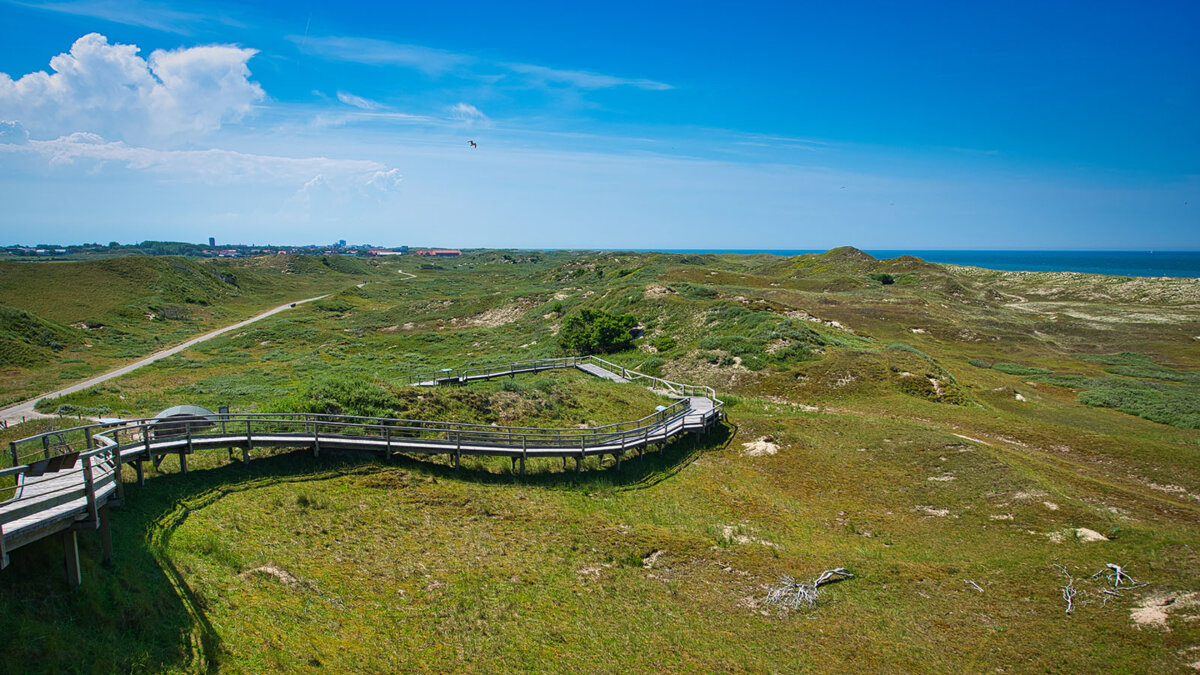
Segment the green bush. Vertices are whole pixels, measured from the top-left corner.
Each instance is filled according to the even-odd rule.
[[[1180,385],[1118,377],[1049,376],[1038,379],[1042,382],[1079,390],[1078,400],[1086,405],[1111,408],[1155,422],[1188,429],[1200,429],[1200,387],[1193,385]]]
[[[1009,374],[1022,376],[1031,375],[1046,375],[1052,372],[1048,369],[1020,364],[1012,363],[996,363],[991,367],[995,370]]]
[[[968,360],[969,364],[975,367],[983,369],[988,369],[992,368],[992,363],[977,358],[973,358]]]
[[[652,344],[656,350],[662,352],[671,350],[677,346],[677,342],[674,338],[667,336],[662,336],[654,340]]]
[[[274,412],[297,412],[350,415],[374,417],[392,417],[398,403],[395,398],[382,384],[364,377],[347,374],[339,374],[308,381],[297,391],[278,399],[268,406],[268,410]]]
[[[614,315],[603,311],[585,309],[565,321],[559,336],[560,345],[567,351],[580,354],[609,353],[629,348],[633,340],[631,329],[637,325],[637,319],[633,315],[625,314]]]
[[[891,285],[895,283],[896,279],[893,275],[886,273],[874,273],[867,275],[872,279],[879,282],[882,285]]]

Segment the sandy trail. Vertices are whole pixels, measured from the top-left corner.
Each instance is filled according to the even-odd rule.
[[[39,400],[49,397],[56,397],[80,391],[111,379],[122,376],[149,364],[178,353],[195,345],[304,303],[315,301],[328,296],[324,295],[286,303],[245,320],[210,332],[194,338],[173,347],[154,353],[149,356],[130,364],[76,383],[65,388],[39,396],[0,410],[0,420],[7,424],[16,424],[26,419],[52,417],[35,411],[34,406]]]

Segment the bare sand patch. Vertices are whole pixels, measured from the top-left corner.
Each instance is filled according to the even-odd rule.
[[[1077,528],[1073,531],[1077,539],[1085,543],[1089,542],[1110,541],[1107,537],[1095,531],[1088,528]]]
[[[755,441],[743,443],[743,450],[740,455],[745,456],[755,457],[767,455],[776,455],[780,447],[773,442],[773,437],[769,436],[765,436]]]
[[[721,530],[723,539],[728,542],[740,545],[757,544],[768,547],[775,548],[780,548],[779,544],[744,533],[750,530],[744,526],[732,525],[722,525]]]
[[[294,588],[306,585],[289,572],[273,565],[264,565],[247,570],[238,575],[245,579],[250,579],[256,576],[261,576],[274,579],[286,586]]]
[[[1153,628],[1169,631],[1168,620],[1173,613],[1200,607],[1200,593],[1194,592],[1183,593],[1171,592],[1153,594],[1142,598],[1139,602],[1130,612],[1130,620],[1139,628]],[[1194,618],[1189,615],[1188,619]]]

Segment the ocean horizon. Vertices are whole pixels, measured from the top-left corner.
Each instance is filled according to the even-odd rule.
[[[939,250],[917,249],[862,249],[877,259],[887,259],[907,255],[918,257],[929,262],[977,267],[1002,271],[1054,272],[1074,272],[1134,277],[1166,277],[1189,278],[1200,277],[1200,251],[1098,251],[1064,250]],[[646,252],[736,254],[766,254],[789,256],[825,252],[817,249],[609,249]]]

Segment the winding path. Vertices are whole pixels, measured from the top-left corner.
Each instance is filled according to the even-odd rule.
[[[105,373],[76,383],[65,388],[36,397],[0,410],[0,421],[9,424],[19,423],[27,419],[55,417],[35,411],[35,404],[45,398],[55,398],[88,388],[114,378],[122,376],[154,362],[178,353],[200,343],[299,305],[321,299],[329,295],[323,295],[286,303],[245,320],[204,334],[172,347],[152,354],[140,360]]]
[[[704,434],[721,420],[724,405],[711,387],[683,384],[640,373],[593,356],[513,362],[499,365],[442,370],[438,375],[410,377],[411,386],[459,385],[479,380],[554,369],[573,368],[613,382],[638,384],[676,400],[641,418],[597,427],[571,428],[505,427],[440,421],[315,414],[240,414],[206,417],[129,420],[111,424],[94,424],[39,434],[10,443],[12,467],[0,471],[0,480],[13,482],[0,490],[0,570],[8,564],[10,550],[62,532],[69,584],[80,584],[76,531],[98,528],[106,560],[112,555],[108,508],[123,503],[122,464],[133,463],[139,483],[144,481],[144,461],[158,466],[168,455],[176,455],[185,474],[188,456],[201,449],[241,449],[243,462],[249,462],[251,449],[264,446],[310,448],[314,455],[339,450],[376,453],[389,461],[397,452],[447,456],[457,468],[463,455],[507,457],[524,475],[529,459],[546,459],[573,459],[578,473],[588,457],[612,457],[618,470],[626,454],[641,453],[686,433]]]

